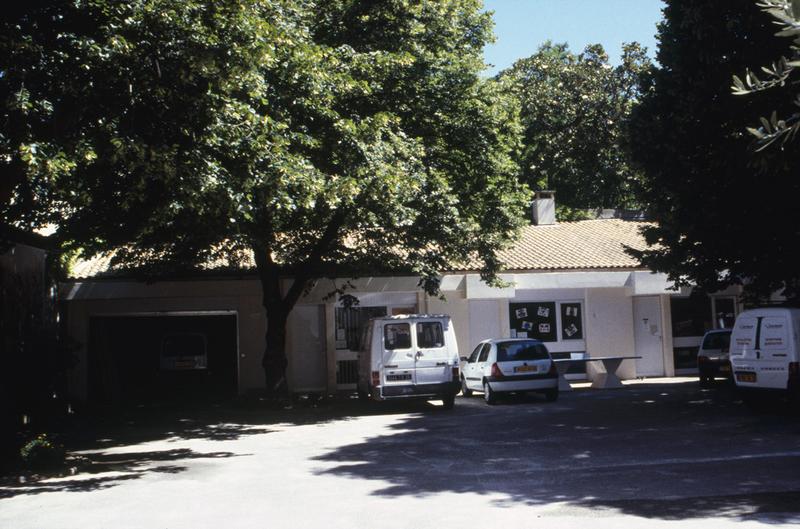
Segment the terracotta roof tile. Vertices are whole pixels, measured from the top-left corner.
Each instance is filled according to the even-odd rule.
[[[522,231],[519,240],[498,255],[507,270],[554,270],[642,268],[637,260],[625,253],[625,245],[637,249],[645,249],[646,243],[639,230],[649,223],[614,219],[592,220],[560,223],[548,226],[526,226]],[[111,262],[114,252],[109,252],[74,264],[71,275],[72,279],[85,279],[112,272]],[[251,269],[254,265],[252,255],[240,256],[236,264],[220,258],[209,261],[202,268],[208,270],[236,267],[241,270]]]
[[[602,219],[560,223],[548,226],[528,226],[523,229],[520,239],[510,248],[498,255],[508,270],[559,270],[582,269],[634,268],[642,268],[637,260],[625,253],[625,245],[639,250],[646,248],[646,243],[639,230],[649,223],[614,219]]]

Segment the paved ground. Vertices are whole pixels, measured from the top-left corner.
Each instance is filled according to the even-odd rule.
[[[340,402],[313,409],[267,412],[257,406],[184,410],[140,411],[109,422],[84,439],[83,454],[92,462],[74,476],[0,486],[0,528],[236,528],[243,527],[349,529],[355,527],[405,528],[526,527],[654,527],[679,526],[727,527],[794,526],[800,522],[800,419],[784,412],[756,413],[742,405],[725,386],[701,391],[696,382],[676,381],[662,384],[634,384],[619,390],[583,390],[563,395],[555,404],[534,397],[513,399],[490,408],[478,397],[458,399],[452,413],[430,405],[364,407],[356,402]]]

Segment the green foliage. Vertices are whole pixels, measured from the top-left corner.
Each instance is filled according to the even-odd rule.
[[[740,99],[730,92],[730,76],[750,64],[761,64],[782,53],[782,40],[773,38],[774,27],[751,0],[732,0],[722,3],[712,0],[670,0],[664,11],[665,19],[659,29],[659,66],[645,87],[647,94],[633,114],[631,137],[635,158],[645,171],[643,197],[658,225],[645,232],[652,249],[638,254],[648,268],[666,272],[680,284],[694,283],[711,292],[732,284],[746,283],[748,292],[756,296],[766,295],[778,288],[789,287],[786,293],[793,298],[798,274],[796,259],[798,212],[796,201],[800,187],[796,177],[797,149],[789,149],[771,158],[753,156],[750,137],[744,130],[755,116],[766,115],[776,108],[779,114],[786,110],[786,86]]]
[[[735,95],[746,95],[751,93],[770,89],[776,86],[784,87],[795,69],[800,66],[800,0],[758,0],[757,4],[767,13],[773,17],[782,29],[775,36],[792,38],[791,56],[783,56],[769,66],[764,66],[760,69],[768,77],[763,81],[753,72],[748,69],[743,80],[734,74],[732,90]],[[800,129],[800,113],[795,108],[794,112],[780,119],[774,110],[769,119],[762,117],[760,128],[748,127],[747,129],[758,141],[758,151],[762,151],[780,139],[784,142],[794,139]],[[794,92],[794,105],[800,107],[800,92]]]
[[[447,264],[479,253],[490,272],[497,267],[492,253],[514,233],[526,195],[512,179],[517,169],[511,156],[518,132],[516,113],[497,88],[479,79],[482,46],[490,37],[490,22],[477,1],[417,2],[308,2],[140,0],[128,3],[81,1],[26,14],[9,29],[2,82],[6,128],[0,143],[4,160],[26,175],[4,217],[34,225],[56,221],[61,239],[90,253],[125,246],[116,259],[133,264],[193,265],[224,251],[234,258],[248,247],[287,267],[318,268],[325,262],[353,266],[366,260],[431,276]]]
[[[565,222],[588,220],[595,218],[590,212],[590,210],[584,209],[577,209],[557,204],[556,211],[556,217],[560,222]]]
[[[54,441],[45,434],[40,434],[21,447],[20,452],[20,456],[23,462],[28,468],[35,469],[41,469],[54,468],[63,464],[65,457],[65,452],[64,447]]]
[[[635,189],[639,174],[630,166],[626,142],[626,131],[630,113],[639,96],[639,79],[651,65],[645,50],[635,43],[624,46],[622,61],[618,67],[612,67],[601,45],[588,46],[580,55],[570,52],[566,44],[553,44],[548,42],[529,58],[520,60],[500,74],[500,79],[513,93],[520,107],[524,129],[523,150],[521,156],[522,178],[531,188],[556,190],[559,204],[573,208],[620,208],[637,206]]]

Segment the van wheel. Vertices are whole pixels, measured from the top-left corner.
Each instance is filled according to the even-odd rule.
[[[496,403],[497,398],[495,392],[491,388],[488,382],[484,382],[483,385],[484,395],[484,399],[487,404],[492,405]]]
[[[546,401],[550,402],[554,402],[558,399],[559,393],[559,392],[558,388],[552,388],[544,391],[544,394]]]
[[[455,394],[451,393],[447,394],[442,397],[443,404],[443,408],[447,410],[451,410],[454,408],[455,400]]]
[[[699,384],[701,388],[707,388],[711,386],[711,383],[713,379],[712,377],[701,375],[699,378]]]
[[[464,397],[471,397],[473,392],[472,391],[472,390],[467,387],[465,377],[461,376],[461,392]]]
[[[360,401],[368,401],[370,398],[369,393],[361,388],[362,387],[357,387],[357,394]]]

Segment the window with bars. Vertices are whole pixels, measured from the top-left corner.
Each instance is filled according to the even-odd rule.
[[[364,327],[370,318],[387,316],[387,307],[366,307],[358,306],[356,307],[337,307],[335,311],[336,337],[336,349],[345,350],[358,351],[361,338]]]

